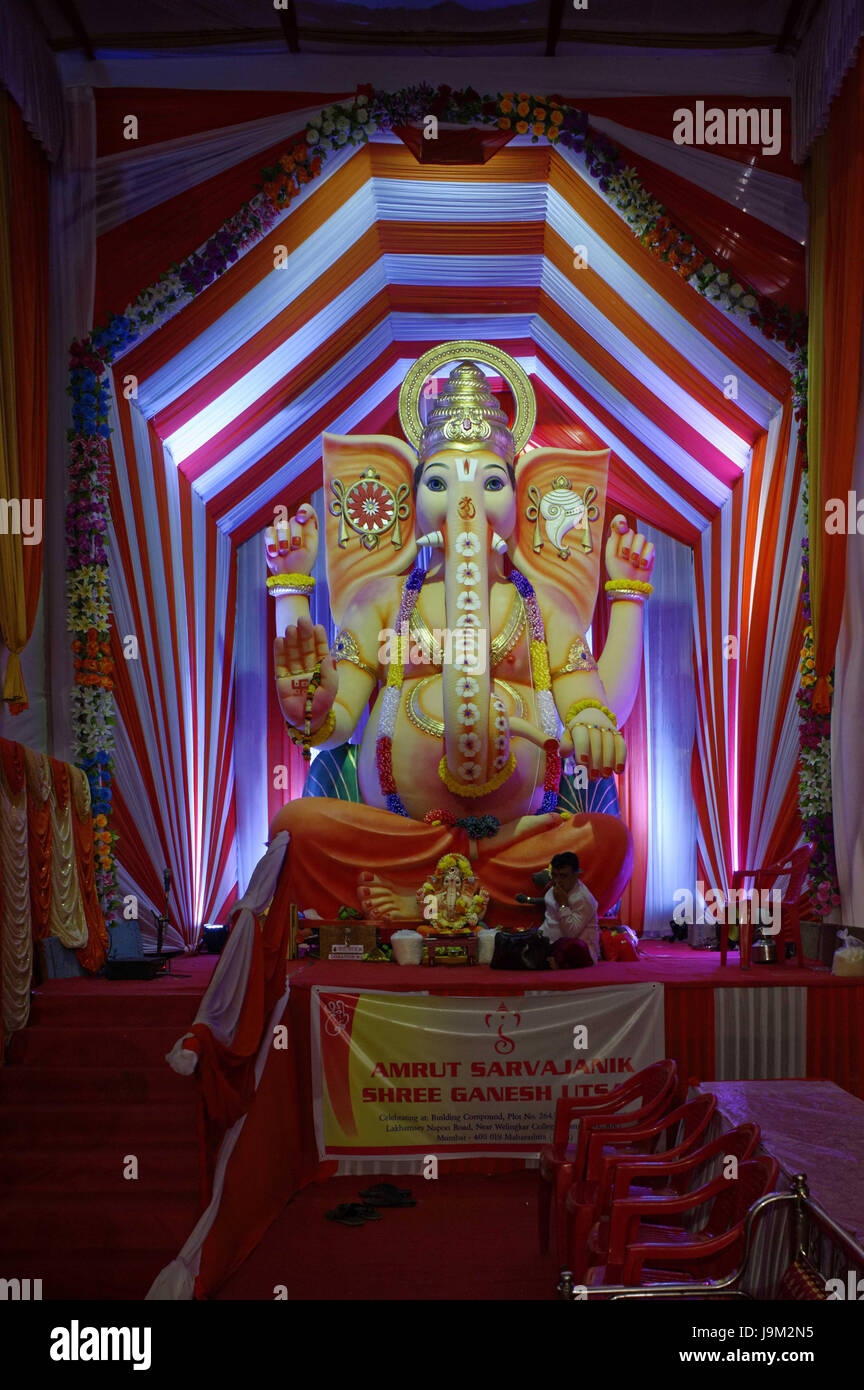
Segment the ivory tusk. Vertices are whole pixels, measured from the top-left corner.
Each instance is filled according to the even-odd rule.
[[[507,543],[498,533],[493,531],[490,544],[492,550],[502,555],[507,552]]]
[[[443,547],[444,543],[443,533],[439,530],[417,538],[415,543],[418,550],[424,546],[436,547],[435,546]]]

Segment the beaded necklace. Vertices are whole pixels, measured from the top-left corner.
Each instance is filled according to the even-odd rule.
[[[551,691],[551,676],[543,617],[531,582],[514,567],[509,577],[524,603],[528,617],[531,665],[541,727],[547,740],[544,776],[544,795],[539,815],[557,810],[561,763],[558,748],[559,721]],[[394,661],[389,664],[386,682],[381,700],[376,751],[376,763],[381,791],[391,812],[407,817],[408,813],[397,790],[392,770],[392,743],[402,686],[405,679],[409,653],[404,651],[405,662]],[[411,620],[426,573],[415,566],[405,582],[395,629],[401,634],[409,630]]]

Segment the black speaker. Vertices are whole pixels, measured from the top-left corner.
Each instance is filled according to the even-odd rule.
[[[105,965],[104,978],[111,980],[152,980],[163,970],[163,961],[151,959],[128,959],[112,960],[108,959]]]

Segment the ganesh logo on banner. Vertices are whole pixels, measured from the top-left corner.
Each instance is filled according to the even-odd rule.
[[[557,1099],[605,1093],[665,1054],[663,987],[655,982],[604,989],[544,993],[533,996],[460,998],[314,988],[311,1016],[315,1125],[321,1158],[368,1154],[440,1152],[522,1154],[551,1141]]]

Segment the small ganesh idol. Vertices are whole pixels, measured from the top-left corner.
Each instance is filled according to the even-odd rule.
[[[422,935],[435,934],[439,935],[475,933],[479,928],[489,900],[489,892],[479,885],[468,860],[462,854],[444,855],[437,865],[435,871],[417,892],[419,915],[425,917],[427,925],[417,927]]]
[[[324,435],[324,537],[331,608],[338,632],[333,645],[308,615],[320,521],[307,505],[285,527],[267,532],[268,586],[276,601],[275,679],[281,709],[294,741],[332,761],[332,786],[345,786],[346,747],[360,719],[372,708],[356,756],[356,800],[310,795],[283,806],[270,831],[289,831],[288,867],[293,901],[327,918],[347,903],[377,922],[417,920],[417,882],[432,881],[447,857],[470,864],[470,898],[488,896],[490,921],[509,928],[526,925],[516,899],[526,880],[564,849],[578,853],[584,881],[603,910],[616,901],[632,870],[631,834],[618,816],[590,810],[567,816],[558,808],[563,759],[571,755],[591,779],[610,778],[625,767],[626,751],[622,730],[638,690],[642,659],[643,607],[652,591],[653,546],[620,515],[605,519],[609,451],[529,446],[537,411],[531,383],[515,360],[488,344],[458,341],[429,350],[409,370],[399,397],[404,437]],[[603,567],[609,614],[607,639],[596,661],[586,641]],[[491,389],[486,372],[506,381],[516,405],[511,422]],[[455,871],[438,899],[443,911],[456,884]]]

